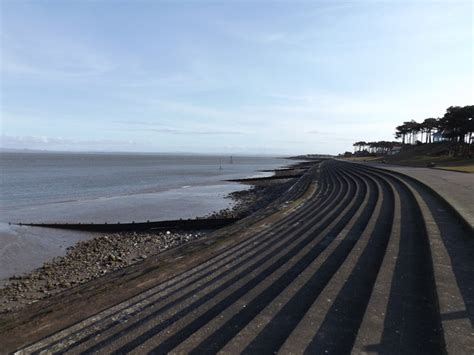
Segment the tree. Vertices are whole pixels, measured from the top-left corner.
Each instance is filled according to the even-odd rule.
[[[356,148],[354,149],[355,151],[357,147],[357,151],[361,151],[363,146],[365,145],[365,142],[361,141],[357,142],[356,142],[352,145]]]
[[[468,140],[468,150],[470,145],[473,131],[474,106],[467,106],[463,107],[457,106],[452,106],[447,109],[445,114],[440,121],[444,136],[449,139],[453,144],[453,150],[455,154],[459,153],[460,149],[465,145],[465,141]]]
[[[402,138],[402,144],[406,144],[406,137],[409,133],[409,128],[406,124],[402,124],[402,125],[396,127],[396,131],[395,136],[397,139]]]
[[[413,120],[409,121],[405,121],[402,126],[403,128],[409,136],[409,142],[410,144],[414,144],[417,137],[417,135],[420,131],[421,127],[420,124]],[[405,140],[402,142],[405,143]]]
[[[439,126],[439,119],[433,118],[428,118],[423,121],[422,126],[426,133],[427,134],[426,139],[426,143],[432,143],[432,136],[433,130],[438,128]]]

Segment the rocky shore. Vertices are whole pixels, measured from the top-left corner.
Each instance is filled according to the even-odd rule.
[[[75,246],[68,248],[67,254],[63,257],[54,258],[51,262],[44,263],[43,266],[26,275],[19,277],[11,277],[6,287],[0,290],[0,313],[7,312],[35,302],[41,299],[55,294],[74,286],[140,261],[158,253],[200,237],[206,233],[201,232],[185,233],[167,231],[156,233],[119,233],[102,235],[91,240],[78,242]]]
[[[227,197],[234,201],[234,207],[215,212],[205,217],[210,218],[243,218],[267,206],[291,187],[295,181],[293,180],[276,183],[271,183],[253,186],[247,190],[237,191],[229,194]]]
[[[11,277],[4,287],[0,291],[0,313],[10,312],[36,302],[41,299],[48,297],[116,270],[121,269],[171,248],[201,237],[209,231],[182,232],[178,231],[163,231],[161,232],[136,232],[104,234],[90,240],[80,242],[69,248],[65,256],[55,258],[50,262],[44,263],[43,266],[26,275]],[[232,193],[227,197],[232,199],[234,203],[233,207],[213,213],[203,218],[243,218],[266,206],[287,190],[295,181],[287,180],[282,182],[253,186],[249,189]]]

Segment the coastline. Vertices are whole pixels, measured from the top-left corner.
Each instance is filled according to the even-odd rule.
[[[169,249],[199,238],[206,235],[210,230],[180,231],[175,229],[166,231],[156,231],[109,233],[87,233],[90,237],[77,242],[66,249],[65,255],[56,256],[50,260],[46,261],[42,266],[20,276],[11,276],[0,289],[0,314],[17,310],[25,306],[101,276],[139,262]],[[295,183],[296,179],[283,179],[279,182],[251,183],[250,188],[229,193],[225,198],[232,201],[227,208],[212,212],[198,218],[232,218],[241,219],[267,206]],[[287,169],[280,171],[276,169],[274,175],[282,175],[287,174]]]
[[[223,161],[223,170],[219,169],[219,156],[156,155],[62,154],[52,154],[47,152],[31,154],[25,153],[3,155],[0,164],[2,175],[0,210],[0,287],[11,275],[21,275],[42,266],[43,262],[58,256],[66,256],[67,249],[81,240],[87,240],[98,236],[92,231],[86,231],[22,226],[8,223],[41,223],[59,224],[82,223],[106,224],[174,220],[201,217],[232,207],[233,200],[225,197],[235,191],[248,189],[248,186],[226,180],[259,176],[269,176],[263,170],[272,170],[295,163],[288,159],[279,158],[236,156],[233,162]]]

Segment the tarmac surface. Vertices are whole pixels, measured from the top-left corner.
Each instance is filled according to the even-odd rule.
[[[207,249],[202,249],[194,258],[185,255],[176,260],[171,270],[153,268],[158,261],[147,261],[139,275],[119,274],[107,284],[105,279],[86,289],[75,291],[82,296],[65,295],[20,315],[0,329],[0,343],[4,341],[5,349],[19,349],[19,353],[143,353],[156,354],[167,353],[326,354],[366,353],[433,354],[474,354],[474,238],[471,230],[465,228],[450,208],[422,184],[394,173],[365,165],[328,160],[308,170],[301,180],[310,182],[296,185],[279,201],[280,207],[258,220],[251,220],[258,228],[247,225],[241,220],[228,239],[221,233],[221,247],[212,249],[218,242],[209,238]],[[118,301],[119,293],[135,292],[134,296]],[[84,306],[86,298],[90,307]]]

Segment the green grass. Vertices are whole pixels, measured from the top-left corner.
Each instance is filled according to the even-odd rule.
[[[399,159],[388,157],[386,159],[387,162],[392,164],[412,166],[425,167],[432,163],[439,167],[456,167],[469,166],[474,165],[474,159],[464,158],[460,157],[438,156],[415,155],[411,157],[400,157]]]
[[[472,158],[449,156],[449,143],[440,143],[426,144],[418,146],[409,147],[396,155],[386,156],[385,159],[387,163],[399,165],[419,167],[427,167],[429,164],[434,163],[436,167],[453,170],[457,170],[469,172],[472,172],[474,164],[474,159]]]
[[[470,165],[451,166],[439,166],[440,169],[447,170],[460,171],[468,173],[474,173],[474,163]]]
[[[434,167],[441,169],[474,173],[474,158],[460,157],[449,156],[450,142],[439,142],[437,143],[425,144],[417,146],[406,146],[399,154],[383,156],[350,157],[341,159],[352,161],[367,162],[379,162],[384,161],[389,164],[417,167],[427,167],[434,164]]]

